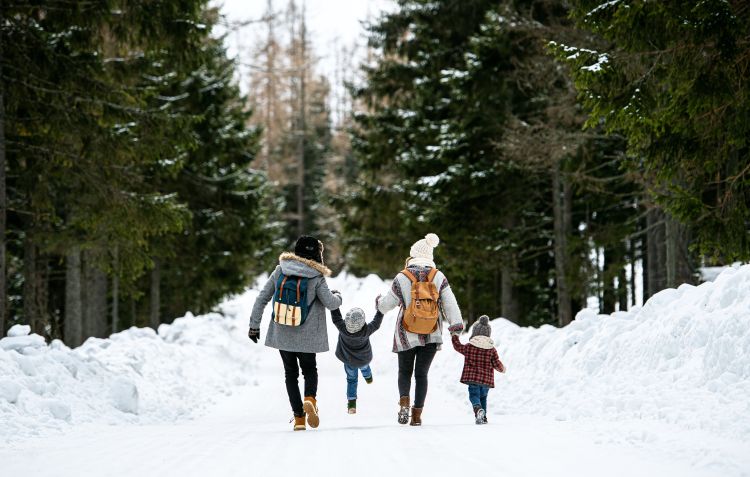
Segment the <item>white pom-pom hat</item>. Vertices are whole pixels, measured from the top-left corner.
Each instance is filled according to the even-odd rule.
[[[424,239],[419,240],[412,245],[410,251],[410,257],[417,259],[423,259],[432,262],[434,261],[433,254],[433,249],[438,246],[440,241],[438,236],[433,233],[428,233]]]

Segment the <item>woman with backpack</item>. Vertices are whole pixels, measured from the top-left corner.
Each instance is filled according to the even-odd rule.
[[[316,399],[318,377],[316,363],[316,353],[329,351],[325,309],[336,310],[342,305],[340,293],[329,290],[325,277],[330,276],[331,272],[324,264],[323,255],[324,248],[322,242],[311,236],[300,236],[296,243],[294,253],[284,252],[279,259],[279,264],[273,272],[255,301],[250,319],[249,338],[256,343],[260,337],[260,326],[264,309],[269,301],[273,300],[273,312],[266,336],[265,345],[279,350],[284,367],[287,392],[294,415],[294,430],[305,430],[305,418],[312,429],[319,426],[319,417]],[[298,382],[300,368],[304,379],[304,404],[301,397]]]
[[[458,334],[464,329],[461,313],[454,295],[444,274],[437,269],[433,259],[433,249],[439,245],[439,237],[433,233],[429,233],[422,239],[413,244],[404,270],[398,273],[392,283],[390,291],[376,300],[377,309],[384,314],[399,306],[399,311],[395,329],[393,352],[398,353],[398,384],[400,396],[398,418],[398,423],[420,426],[422,422],[421,418],[428,385],[428,374],[431,363],[442,342],[443,322],[447,321],[449,333]],[[415,382],[415,392],[410,422],[410,396],[412,376]]]

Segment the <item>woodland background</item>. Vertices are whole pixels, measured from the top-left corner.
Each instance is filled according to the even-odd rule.
[[[750,1],[707,1],[399,0],[392,11],[370,20],[365,52],[347,44],[336,51],[338,72],[328,78],[315,72],[319,57],[310,40],[302,1],[267,0],[266,14],[252,23],[263,31],[252,51],[251,74],[239,88],[236,61],[229,58],[218,31],[249,26],[229,25],[206,0],[134,1],[17,1],[0,5],[0,335],[14,323],[30,323],[35,333],[76,346],[90,336],[102,337],[133,325],[155,327],[189,311],[198,314],[211,309],[223,296],[243,290],[303,233],[317,236],[326,243],[326,260],[334,270],[391,277],[403,264],[409,245],[429,231],[442,237],[435,260],[449,278],[469,323],[479,315],[502,316],[523,325],[568,324],[583,307],[594,306],[606,313],[630,308],[663,288],[700,281],[699,268],[750,260]]]

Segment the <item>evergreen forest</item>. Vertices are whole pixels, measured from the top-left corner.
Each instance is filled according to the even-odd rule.
[[[362,47],[336,46],[336,74],[322,74],[318,66],[322,53],[309,32],[303,0],[266,0],[264,16],[251,22],[256,34],[249,66],[228,53],[225,38],[242,25],[231,25],[209,0],[122,1],[16,0],[0,3],[0,337],[15,323],[30,324],[34,333],[74,346],[134,326],[157,327],[179,316],[209,312],[225,297],[251,286],[301,234],[316,236],[326,244],[326,263],[335,271],[392,278],[403,266],[411,244],[431,231],[441,236],[435,263],[447,274],[468,325],[482,313],[531,326],[568,324],[586,306],[608,313],[631,308],[664,288],[701,281],[703,269],[750,259],[750,3],[740,0],[669,1],[617,0],[397,0],[390,9],[369,19]]]

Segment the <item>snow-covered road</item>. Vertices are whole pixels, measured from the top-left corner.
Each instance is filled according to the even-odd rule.
[[[679,476],[683,477],[743,475],[741,467],[729,475],[725,464],[694,466],[694,459],[685,459],[676,445],[692,446],[693,440],[676,429],[644,427],[643,432],[651,442],[635,443],[616,439],[618,432],[607,423],[583,424],[527,415],[508,415],[495,408],[489,426],[474,426],[467,402],[437,384],[431,388],[424,414],[425,425],[419,429],[395,423],[397,392],[395,381],[395,356],[390,367],[374,369],[375,379],[372,385],[360,384],[358,415],[347,415],[345,407],[343,370],[330,352],[319,357],[321,427],[303,432],[292,432],[280,361],[275,351],[266,348],[259,356],[258,369],[263,370],[250,385],[223,399],[204,417],[175,424],[143,425],[110,425],[90,424],[77,427],[64,435],[22,441],[0,451],[0,475],[17,477],[196,476],[288,476],[301,473],[312,476],[370,476],[399,475],[407,469],[420,469],[420,475],[470,474],[507,477],[526,476]],[[439,353],[435,367],[451,357],[452,349]],[[750,446],[738,446],[733,456],[750,455]],[[725,449],[725,443],[717,442],[713,445]]]
[[[318,355],[320,428],[293,433],[278,351],[247,341],[247,317],[258,287],[221,305],[224,316],[185,317],[160,328],[158,335],[147,329],[131,329],[105,340],[91,340],[74,351],[57,342],[48,346],[31,335],[0,340],[0,477],[213,476],[287,476],[302,473],[309,476],[344,477],[414,474],[426,475],[559,476],[750,477],[750,266],[723,273],[714,283],[663,291],[641,308],[605,317],[585,310],[566,328],[523,329],[501,319],[491,321],[498,350],[509,372],[496,378],[497,387],[489,395],[489,426],[474,425],[465,386],[458,382],[463,358],[447,346],[437,354],[430,375],[430,388],[420,429],[397,425],[396,356],[390,352],[395,314],[386,315],[382,328],[372,337],[374,384],[361,383],[357,415],[346,413],[344,370],[332,352]],[[344,293],[344,310],[356,305],[370,311],[375,296],[388,285],[375,277],[360,279],[342,274],[330,283]],[[337,334],[331,324],[328,335],[333,349]]]

